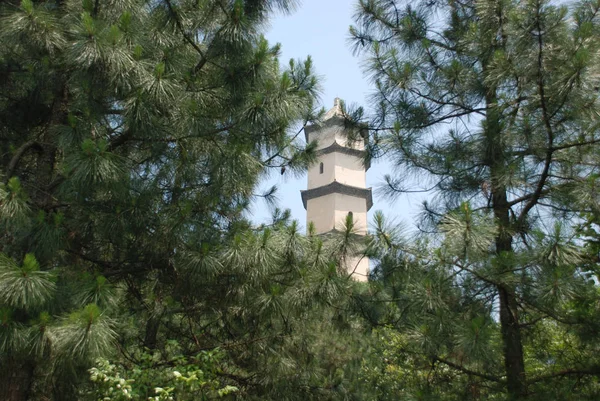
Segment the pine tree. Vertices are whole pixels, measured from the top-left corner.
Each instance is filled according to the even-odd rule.
[[[377,114],[373,121],[372,155],[389,155],[399,170],[386,178],[390,196],[420,190],[436,195],[433,201],[424,203],[423,230],[438,233],[437,238],[410,246],[392,236],[379,224],[377,245],[383,293],[398,304],[392,312],[409,349],[419,349],[421,369],[439,373],[439,383],[457,375],[463,379],[457,382],[463,399],[480,399],[505,391],[510,399],[571,397],[574,391],[583,399],[597,398],[598,366],[595,329],[598,295],[596,283],[588,278],[589,269],[575,227],[579,214],[597,206],[597,157],[599,2],[586,0],[570,8],[545,1],[441,1],[413,2],[360,0],[353,35],[357,51],[367,54],[367,70],[375,85]],[[423,174],[431,187],[412,188],[412,177]]]
[[[274,227],[265,227],[238,233],[231,243],[182,255],[175,263],[181,278],[172,294],[181,294],[161,304],[161,319],[154,350],[140,346],[136,329],[130,328],[128,337],[122,343],[128,354],[100,361],[91,373],[94,385],[83,388],[97,398],[117,396],[119,392],[112,393],[110,387],[122,380],[133,380],[127,389],[133,400],[166,399],[171,395],[177,400],[220,398],[219,393],[226,389],[233,390],[228,396],[246,400],[268,400],[347,399],[352,396],[348,389],[355,380],[352,375],[358,371],[360,326],[348,330],[352,317],[347,315],[344,301],[355,284],[347,274],[339,274],[337,260],[341,249],[350,245],[341,238],[325,243],[317,236],[306,237],[299,232],[297,223],[279,223]]]
[[[296,139],[303,126],[315,118],[314,101],[319,88],[309,59],[281,68],[278,62],[279,46],[270,46],[260,33],[272,11],[292,9],[292,1],[188,1],[96,0],[3,2],[0,8],[0,208],[0,398],[8,400],[42,399],[68,400],[80,397],[95,359],[103,358],[147,366],[139,355],[150,355],[157,367],[176,363],[167,356],[177,355],[188,360],[205,351],[230,346],[227,357],[231,382],[248,392],[261,386],[259,378],[277,380],[268,374],[282,364],[258,365],[257,351],[284,350],[287,317],[282,311],[277,294],[292,295],[293,283],[307,281],[294,244],[305,241],[293,228],[284,257],[273,253],[269,230],[254,235],[243,215],[251,201],[274,194],[256,194],[257,183],[272,169],[300,172],[314,159],[314,145],[301,145]],[[341,277],[326,262],[323,266],[325,281],[310,282],[320,293],[297,289],[302,296],[331,295]],[[283,246],[282,236],[276,236],[277,246]]]

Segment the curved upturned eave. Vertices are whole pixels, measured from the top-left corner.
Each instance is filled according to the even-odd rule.
[[[306,210],[308,200],[313,199],[335,193],[338,193],[346,195],[353,196],[365,199],[367,206],[367,212],[371,208],[373,204],[371,188],[363,188],[351,186],[334,181],[332,183],[319,187],[301,191],[301,195],[304,207]]]
[[[316,155],[319,156],[335,152],[339,152],[345,154],[357,157],[364,160],[365,158],[366,151],[347,147],[341,145],[335,140],[331,145],[325,148],[320,149],[316,151]],[[366,162],[364,165],[366,172],[370,167],[370,160],[366,160]]]

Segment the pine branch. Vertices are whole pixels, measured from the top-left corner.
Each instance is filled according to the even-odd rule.
[[[479,279],[487,283],[495,286],[500,288],[504,288],[504,284],[501,283],[493,280],[487,277],[483,276],[472,269],[469,268],[460,263],[459,259],[455,259],[452,263],[460,269],[472,274]]]
[[[304,120],[302,127],[298,130],[294,136],[292,137],[272,155],[267,159],[261,162],[264,165],[270,165],[270,162],[277,158],[277,157],[281,156],[283,151],[289,148],[289,147],[297,138],[303,131],[307,125],[308,121]],[[277,166],[280,167],[282,166]]]
[[[451,100],[447,100],[443,98],[449,93],[439,95],[440,99],[436,99],[436,98],[423,93],[419,90],[414,88],[408,88],[407,90],[417,96],[424,99],[436,104],[439,106],[444,107],[449,105],[458,108],[453,111],[461,109],[468,113],[475,113],[480,115],[485,116],[486,107],[477,108],[473,108],[468,106],[461,103],[457,103]],[[455,95],[454,98],[458,97],[458,95]]]
[[[210,131],[204,132],[200,134],[184,135],[179,137],[149,138],[137,137],[132,135],[131,131],[128,131],[114,138],[108,145],[108,150],[112,151],[118,147],[129,141],[144,142],[167,143],[175,144],[181,141],[192,139],[211,139],[213,136],[225,131],[231,130],[236,124],[233,123]]]
[[[587,375],[600,376],[600,365],[594,365],[587,369],[567,369],[557,372],[545,375],[542,375],[528,380],[529,384],[535,383],[546,380],[558,377],[571,376],[573,375],[578,376],[583,376]]]
[[[133,137],[131,131],[127,131],[112,139],[108,144],[107,148],[110,152],[122,145]]]
[[[553,152],[557,151],[571,148],[575,147],[591,145],[600,143],[600,139],[591,139],[593,140],[584,141],[580,142],[568,143],[552,147]]]
[[[26,142],[18,148],[14,155],[10,161],[7,168],[5,180],[5,185],[14,173],[17,167],[19,162],[23,156],[28,150],[32,148],[36,148],[40,151],[44,151],[42,147],[36,140],[31,140]]]
[[[101,267],[107,268],[111,270],[115,268],[115,264],[108,261],[99,260],[80,253],[72,250],[66,249],[66,253],[67,252],[89,262]],[[108,275],[103,272],[104,276]]]
[[[540,7],[538,6],[536,10],[537,12],[536,18],[538,45],[538,78],[537,83],[543,120],[546,129],[547,139],[547,148],[543,170],[535,191],[529,201],[522,210],[518,219],[520,225],[523,223],[529,211],[535,206],[541,195],[545,185],[550,169],[552,161],[554,141],[554,132],[551,123],[548,111],[548,107],[546,101],[544,78],[543,53],[543,48],[542,29],[540,21],[541,16],[539,15]]]
[[[446,359],[435,356],[433,360],[442,363],[452,368],[462,372],[468,375],[476,376],[487,380],[499,383],[503,383],[503,379],[502,381],[501,378],[483,373],[474,371],[465,367],[450,361]]]
[[[190,36],[185,30],[181,21],[180,17],[174,8],[170,0],[164,0],[168,7],[170,12],[173,16],[175,20],[178,29],[183,36],[186,41],[198,52],[200,56],[200,60],[194,69],[195,73],[202,69],[207,62],[207,58],[205,54],[196,42]]]
[[[539,200],[541,196],[545,195],[549,193],[550,193],[550,189],[546,189],[539,192],[540,193],[533,192],[514,199],[508,202],[507,204],[509,208],[522,202],[533,199],[537,196],[538,201]],[[521,220],[520,216],[519,218],[518,216],[517,220]]]

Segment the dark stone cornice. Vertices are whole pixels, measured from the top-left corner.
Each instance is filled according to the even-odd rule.
[[[353,196],[365,199],[367,206],[367,212],[371,208],[373,204],[371,188],[361,188],[343,184],[336,181],[332,182],[332,183],[319,187],[307,190],[302,190],[301,193],[303,204],[306,210],[308,200],[328,195],[334,193],[338,193],[346,195]]]
[[[365,155],[367,151],[347,147],[341,145],[335,140],[331,145],[325,148],[320,149],[316,151],[316,155],[318,156],[335,152],[339,152],[345,154],[357,157],[364,160]],[[368,170],[370,167],[370,160],[365,165],[365,170]]]

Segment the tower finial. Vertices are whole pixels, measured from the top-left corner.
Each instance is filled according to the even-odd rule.
[[[341,108],[341,99],[338,97],[337,96],[334,100],[334,107],[338,109]]]

